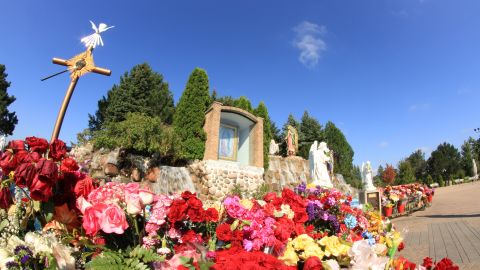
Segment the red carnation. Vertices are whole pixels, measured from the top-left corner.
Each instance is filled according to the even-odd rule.
[[[7,186],[6,186],[0,189],[0,208],[4,209],[8,209],[13,202],[11,195],[10,188]]]
[[[191,198],[196,198],[196,194],[194,193],[189,192],[191,191],[184,191],[181,195],[181,197],[185,200],[189,200]]]
[[[404,242],[401,242],[398,247],[398,251],[400,252],[401,251],[405,248],[405,246]]]
[[[49,150],[50,148],[49,157],[51,158],[55,161],[60,161],[65,155],[67,151],[66,145],[63,141],[56,139],[50,145]]]
[[[25,148],[24,141],[20,140],[14,140],[10,141],[7,147],[7,149],[11,149],[15,151],[25,150]]]
[[[47,140],[42,138],[38,138],[33,136],[34,137],[27,137],[25,141],[28,146],[29,146],[29,150],[32,152],[37,152],[41,154],[45,153],[48,148],[48,142]]]
[[[217,222],[219,218],[219,214],[217,210],[214,208],[208,208],[205,212],[205,220],[208,222]]]
[[[189,218],[192,222],[203,222],[205,219],[205,210],[203,210],[203,208],[198,209],[190,208],[187,213],[187,214]]]
[[[437,263],[434,269],[435,270],[457,270],[460,268],[456,265],[454,265],[452,261],[448,258],[444,258],[439,262]]]
[[[36,166],[38,173],[38,178],[43,181],[52,183],[57,179],[58,173],[58,169],[57,164],[55,164],[52,160],[42,159],[36,164]]]
[[[202,209],[203,205],[201,201],[197,198],[194,196],[188,198],[187,203],[190,208],[197,209]]]
[[[79,168],[78,164],[77,163],[74,159],[70,158],[66,158],[62,160],[60,168],[60,171],[64,173],[72,173],[78,170]]]
[[[307,258],[307,259],[304,264],[303,269],[306,270],[321,270],[323,269],[321,260],[317,257],[315,256],[314,256]]]
[[[232,238],[232,232],[229,224],[223,223],[224,224],[220,224],[216,229],[217,238],[220,240],[225,241],[230,241]]]
[[[181,221],[185,218],[187,209],[188,209],[188,206],[183,199],[177,199],[172,202],[172,203],[167,214],[167,216],[170,222],[173,223],[178,222],[176,221]]]
[[[426,268],[428,270],[432,270],[433,265],[433,261],[430,257],[426,257],[423,259],[423,263],[422,266]]]

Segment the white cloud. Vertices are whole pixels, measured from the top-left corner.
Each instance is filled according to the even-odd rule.
[[[389,142],[385,141],[381,141],[383,142],[378,143],[378,147],[383,148],[385,148],[389,146]]]
[[[413,104],[409,106],[408,111],[412,112],[421,111],[426,111],[430,109],[430,104],[428,103],[424,103],[420,104]]]
[[[327,43],[323,40],[323,36],[327,33],[326,27],[322,25],[318,25],[307,21],[304,21],[295,27],[294,30],[297,34],[295,39],[293,42],[294,46],[300,51],[299,60],[301,63],[310,68],[312,68],[316,66],[323,52],[327,50]]]

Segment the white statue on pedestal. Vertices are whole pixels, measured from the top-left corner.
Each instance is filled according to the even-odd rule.
[[[372,191],[376,190],[375,186],[373,184],[373,172],[371,166],[370,161],[365,162],[367,163],[362,163],[362,169],[361,174],[362,178],[363,190],[368,191]]]
[[[472,169],[473,173],[473,177],[474,179],[478,179],[478,175],[476,162],[475,159],[472,159],[473,165]]]
[[[272,155],[276,155],[279,151],[279,145],[272,139],[269,146],[269,154]]]
[[[2,135],[1,137],[0,135],[0,151],[4,151],[4,150],[7,146],[8,142],[7,144],[6,136]]]
[[[311,146],[309,154],[310,174],[313,184],[329,188],[333,187],[327,165],[327,163],[331,161],[330,152],[325,142],[321,142],[319,146],[316,140]]]

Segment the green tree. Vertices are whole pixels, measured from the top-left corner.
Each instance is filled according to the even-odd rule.
[[[258,106],[255,110],[254,112],[256,116],[264,118],[263,119],[263,132],[264,154],[264,166],[265,170],[268,170],[269,160],[269,148],[270,142],[272,138],[272,130],[270,118],[268,112],[266,105],[262,102],[260,102]]]
[[[440,187],[444,187],[445,186],[445,182],[443,176],[440,174],[439,173],[437,180],[438,183]]]
[[[132,68],[130,72],[121,76],[119,85],[114,85],[107,95],[101,98],[98,103],[98,108],[94,116],[89,115],[89,127],[94,130],[100,130],[104,123],[113,122],[119,122],[125,120],[128,113],[133,112],[138,112],[153,117],[159,117],[163,123],[169,124],[173,121],[174,106],[173,97],[168,85],[164,80],[162,75],[153,71],[147,63],[143,63]]]
[[[271,119],[271,129],[272,137],[275,141],[276,143],[280,143],[282,140],[282,135],[280,129],[276,126],[275,121],[274,123]]]
[[[373,177],[374,183],[374,185],[378,187],[383,186],[384,183],[382,179],[382,176],[384,172],[384,169],[382,165],[379,165],[376,175]]]
[[[419,149],[415,151],[408,157],[406,159],[410,164],[414,172],[415,176],[416,179],[420,181],[421,180],[425,180],[426,174],[426,170],[427,164],[425,158],[425,153],[421,150]]]
[[[472,159],[474,159],[474,154],[475,156],[474,149],[476,141],[471,137],[469,137],[463,144],[461,147],[461,166],[464,172],[467,176],[473,176],[473,164]]]
[[[324,137],[329,149],[333,150],[334,154],[334,169],[335,173],[341,174],[347,179],[351,177],[352,173],[354,152],[343,133],[333,123],[329,121],[325,126],[323,133]]]
[[[17,99],[13,95],[11,96],[6,92],[11,83],[6,80],[6,78],[8,75],[5,71],[6,69],[4,65],[0,64],[0,135],[12,135],[18,120],[15,112],[9,112],[8,107]]]
[[[211,102],[209,90],[209,82],[207,73],[203,69],[195,68],[191,74],[176,109],[173,120],[174,132],[178,138],[179,142],[176,146],[175,152],[178,159],[189,160],[202,159],[204,154],[205,148],[206,135],[203,129],[204,120],[206,111]]]
[[[429,173],[426,178],[425,184],[430,185],[433,183],[433,179],[431,175]]]
[[[460,163],[461,159],[459,151],[454,146],[446,142],[439,145],[436,150],[432,152],[430,157],[427,161],[427,170],[429,174],[436,179],[439,179],[439,175],[444,179],[450,179],[450,176],[456,175],[461,167],[460,168]]]
[[[299,139],[299,151],[298,155],[308,160],[309,152],[310,148],[314,141],[316,140],[320,142],[322,141],[322,134],[321,125],[316,118],[310,116],[306,110],[301,119],[300,127],[298,132],[302,135]]]
[[[242,96],[235,100],[234,103],[234,107],[236,107],[247,111],[251,113],[254,113],[253,108],[250,101],[247,97],[243,96]]]
[[[411,164],[408,160],[403,160],[399,162],[398,169],[399,173],[398,171],[397,183],[400,184],[404,184],[411,183],[415,182],[415,173],[413,168]]]
[[[98,131],[96,135],[93,139],[94,147],[99,148],[103,147],[110,149],[121,147],[133,152],[144,154],[160,153],[163,156],[173,156],[173,147],[175,138],[171,127],[164,125],[159,117],[152,117],[139,113],[128,113],[125,120],[116,123],[112,122],[106,123],[104,128]]]

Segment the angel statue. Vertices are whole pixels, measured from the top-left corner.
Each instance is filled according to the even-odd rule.
[[[1,135],[0,138],[0,151],[4,151],[4,150],[6,147],[8,143],[7,142],[6,137],[5,135]]]
[[[319,145],[316,140],[312,145],[310,149],[309,156],[310,174],[313,185],[330,188],[334,186],[331,181],[330,174],[328,169],[327,164],[331,162],[331,152],[328,148],[326,143],[322,141]]]
[[[108,26],[104,23],[100,23],[98,27],[91,21],[90,21],[92,28],[95,32],[92,34],[81,39],[81,42],[84,43],[87,48],[91,47],[94,48],[98,45],[104,46],[100,33],[104,32],[109,29],[114,27],[115,26],[106,27]]]
[[[368,191],[372,191],[376,190],[376,188],[373,184],[373,174],[371,166],[370,161],[365,162],[367,163],[362,163],[362,169],[361,174],[362,178],[363,190]]]

